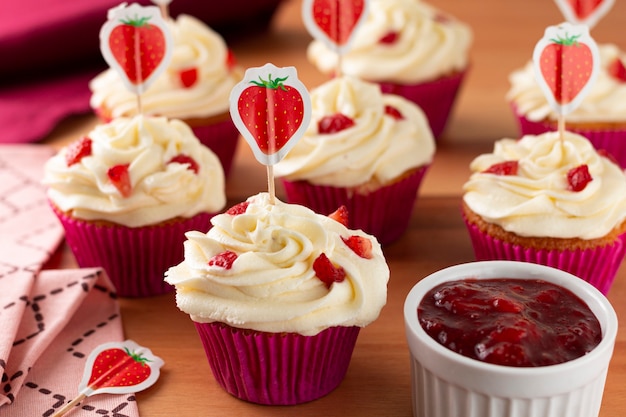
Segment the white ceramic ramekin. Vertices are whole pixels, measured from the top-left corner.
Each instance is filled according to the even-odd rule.
[[[541,265],[514,261],[485,261],[457,265],[436,272],[424,278],[413,287],[406,298],[404,308],[405,330],[411,358],[411,366],[413,413],[415,417],[596,417],[599,413],[606,377],[617,334],[617,316],[609,301],[595,288],[583,280],[563,271]],[[599,345],[585,356],[562,364],[529,368],[502,366],[481,362],[458,354],[442,346],[428,335],[419,324],[417,310],[421,300],[430,289],[441,283],[466,278],[488,279],[493,278],[541,279],[565,287],[585,301],[600,322],[603,338]]]

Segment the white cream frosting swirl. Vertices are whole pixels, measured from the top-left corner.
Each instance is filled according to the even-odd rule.
[[[471,162],[470,168],[473,173],[463,187],[465,192],[463,199],[470,209],[479,215],[486,221],[521,236],[593,239],[605,236],[614,228],[620,226],[626,217],[626,176],[619,166],[597,153],[585,137],[566,131],[562,142],[558,132],[549,132],[538,136],[528,135],[518,139],[503,139],[496,142],[493,153],[480,155]],[[583,190],[578,192],[569,190],[567,176],[569,170],[583,164],[587,166],[592,179]],[[518,175],[499,175],[482,172],[494,164],[504,161],[519,161]]]
[[[435,142],[427,120],[421,109],[413,103],[396,95],[382,94],[378,85],[366,82],[350,77],[340,77],[329,81],[311,91],[312,112],[311,123],[302,138],[274,168],[275,175],[291,180],[306,180],[312,183],[342,187],[354,187],[369,183],[383,185],[411,169],[429,164],[432,160],[435,150]],[[340,112],[354,121],[353,127],[329,134],[319,134],[318,122],[323,118]],[[385,113],[385,105],[393,106],[404,118],[400,121]]]
[[[84,157],[77,163],[68,166],[65,157],[68,147],[64,148],[46,163],[43,183],[48,186],[48,197],[62,211],[71,212],[74,217],[86,220],[104,220],[131,227],[150,225],[178,217],[191,217],[201,212],[216,213],[224,207],[226,201],[223,169],[216,155],[200,143],[186,124],[180,121],[154,117],[136,116],[131,119],[122,118],[97,126],[87,135],[92,141],[92,155]],[[107,172],[112,166],[128,164],[132,190],[131,195],[124,198],[108,177]],[[168,163],[172,158],[181,154],[191,157],[199,165],[197,174],[184,163]]]
[[[615,44],[599,44],[600,60],[600,71],[589,93],[584,98],[579,106],[566,116],[569,123],[610,122],[626,122],[626,82],[621,82],[610,75],[607,69],[615,59],[621,59],[626,65],[626,56]],[[524,67],[511,73],[509,79],[511,86],[506,96],[507,100],[514,103],[518,112],[532,121],[540,121],[548,119],[554,121],[558,121],[558,114],[554,112],[537,82],[532,62],[528,62]]]
[[[418,0],[371,0],[366,20],[357,30],[350,48],[341,58],[341,72],[345,74],[376,82],[388,81],[403,84],[411,84],[429,81],[467,68],[473,35],[469,26]],[[307,59],[324,73],[335,73],[338,65],[338,55],[321,41],[314,40],[307,49]],[[390,32],[398,33],[396,41],[390,44],[383,44],[378,41]]]
[[[208,117],[228,112],[230,90],[242,79],[242,72],[238,69],[230,70],[227,65],[228,49],[222,37],[196,18],[184,14],[178,16],[176,20],[169,20],[168,25],[171,30],[174,41],[172,59],[167,69],[141,96],[142,114],[156,115],[184,119]],[[118,73],[109,68],[94,78],[89,84],[92,94],[90,105],[95,109],[106,108],[112,118],[134,116],[137,110],[137,96],[125,87]],[[189,87],[183,86],[179,74],[181,70],[186,70],[192,68],[197,68],[197,81]]]
[[[187,232],[184,261],[166,272],[165,280],[176,287],[177,306],[197,322],[221,322],[235,327],[275,333],[288,332],[311,335],[333,326],[365,326],[375,320],[386,302],[389,269],[377,240],[361,231],[350,230],[329,217],[317,214],[304,206],[286,204],[276,199],[271,204],[268,192],[249,197],[246,213],[236,215],[220,214],[212,219],[213,226],[207,233]],[[332,263],[343,268],[346,273],[345,281],[333,283],[329,288],[315,275],[312,264],[321,253],[325,253]],[[353,235],[365,237],[372,242],[372,258],[368,259],[358,256],[341,240]],[[238,256],[230,269],[207,265],[210,258],[227,250],[235,252]]]

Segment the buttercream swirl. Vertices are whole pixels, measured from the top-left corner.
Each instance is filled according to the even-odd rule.
[[[617,58],[626,63],[626,56],[616,45],[610,44],[598,44],[600,56],[600,71],[589,92],[584,98],[579,106],[566,116],[569,123],[608,122],[626,122],[626,83],[620,81],[611,75],[608,70],[609,65]],[[558,115],[549,104],[542,90],[537,82],[532,62],[528,62],[524,67],[511,73],[509,79],[511,86],[505,97],[515,105],[516,111],[532,121],[552,120],[557,121]]]
[[[195,231],[186,233],[188,239],[184,245],[185,258],[183,262],[167,270],[165,280],[176,287],[177,306],[197,322],[222,322],[231,326],[275,333],[294,332],[304,335],[314,335],[328,327],[339,326],[364,326],[376,319],[385,304],[389,271],[380,246],[375,238],[360,231],[352,231],[326,216],[320,215],[303,206],[287,204],[275,199],[271,204],[268,192],[249,197],[246,212],[235,215],[226,213],[215,216],[212,220],[213,226],[206,234]],[[346,273],[345,281],[333,283],[329,288],[315,275],[312,264],[321,253],[325,253],[332,263],[343,268]],[[352,235],[363,236],[372,242],[372,259],[361,258],[341,240]],[[238,255],[230,269],[209,265],[208,261],[215,255],[226,251],[232,251]]]
[[[182,119],[210,117],[228,112],[230,91],[242,77],[242,72],[238,69],[229,69],[227,64],[228,49],[220,35],[192,16],[181,14],[174,20],[167,20],[174,40],[172,59],[167,69],[141,96],[142,114],[157,115]],[[97,110],[105,108],[111,118],[135,115],[137,110],[137,96],[125,87],[118,73],[112,69],[108,69],[94,78],[89,85],[93,94],[90,100],[91,107]],[[196,80],[191,86],[184,87],[179,72],[196,68]]]
[[[372,0],[369,5],[370,9],[365,21],[355,34],[350,50],[341,56],[341,72],[345,74],[376,82],[384,81],[405,84],[425,82],[466,69],[468,64],[469,52],[473,35],[469,26],[418,0]],[[338,54],[320,41],[315,39],[307,49],[308,60],[324,73],[334,73],[338,66]],[[390,33],[398,34],[393,42],[387,43],[379,41]]]
[[[338,187],[353,187],[365,184],[385,184],[411,169],[431,163],[435,150],[435,143],[427,120],[421,109],[413,103],[399,96],[382,93],[377,85],[349,77],[340,77],[329,81],[311,91],[312,111],[311,123],[302,138],[274,168],[276,176],[293,180],[306,180],[314,184],[332,185]],[[319,134],[318,123],[322,118],[339,112],[353,120],[354,125],[338,132],[327,134]],[[384,111],[387,105],[398,110],[403,118],[398,120]]]
[[[64,148],[47,162],[45,168],[44,184],[48,186],[48,196],[60,210],[70,212],[74,217],[86,220],[105,220],[131,227],[150,225],[178,217],[191,217],[201,212],[216,213],[225,206],[224,173],[218,158],[212,151],[201,145],[188,126],[180,121],[154,117],[136,116],[131,119],[120,118],[109,123],[96,126],[87,136],[92,140],[91,155],[83,157],[79,162],[68,166],[64,157],[68,148]],[[107,172],[112,166],[130,164],[128,169],[132,188],[130,196],[124,198],[108,177]],[[199,165],[197,174],[185,163],[171,163],[171,159],[180,154],[190,157]]]
[[[528,135],[518,139],[503,139],[496,142],[493,153],[480,155],[471,162],[470,168],[473,173],[463,187],[465,192],[463,199],[470,209],[479,215],[486,221],[521,236],[593,239],[605,236],[614,228],[620,226],[626,217],[626,176],[619,166],[597,153],[585,137],[566,131],[562,141],[558,132],[549,132],[538,136]],[[569,170],[586,164],[592,179],[582,191],[570,191],[567,177]],[[518,175],[499,175],[482,172],[493,165],[505,161],[518,161]]]

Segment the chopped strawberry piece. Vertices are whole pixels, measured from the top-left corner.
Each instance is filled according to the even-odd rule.
[[[342,238],[343,242],[356,254],[362,258],[368,259],[372,259],[372,244],[371,240],[361,236],[353,235],[348,238]]]
[[[223,268],[227,270],[231,268],[234,262],[238,256],[235,252],[229,251],[228,250],[215,255],[208,262],[208,266],[215,266]]]
[[[246,201],[239,203],[229,208],[226,212],[226,214],[232,215],[234,216],[245,213],[249,204],[247,201]]]
[[[237,61],[235,56],[232,50],[228,49],[227,51],[226,62],[226,66],[230,72],[231,71],[237,66]]]
[[[396,31],[390,31],[381,38],[380,38],[378,42],[382,44],[388,44],[386,45],[392,44],[396,42],[400,34]]]
[[[197,81],[198,76],[198,72],[197,68],[193,67],[194,68],[191,68],[179,71],[179,77],[182,84],[185,88],[188,88],[194,85]]]
[[[188,169],[192,170],[196,175],[199,171],[199,167],[196,161],[191,157],[187,155],[183,154],[179,154],[170,159],[171,160],[167,163],[173,163],[186,164],[188,165]]]
[[[336,114],[328,116],[323,117],[318,123],[318,129],[319,133],[324,134],[329,134],[338,132],[344,130],[353,126],[355,122],[350,118],[341,113],[336,113]]]
[[[68,167],[76,163],[80,162],[83,157],[88,156],[92,154],[92,140],[87,137],[83,137],[73,142],[67,146],[65,153],[65,157],[66,163]]]
[[[607,70],[610,75],[618,81],[622,83],[626,82],[626,68],[622,60],[617,57],[608,65]]]
[[[503,162],[494,164],[482,172],[485,173],[489,173],[499,175],[517,175],[518,169],[518,161],[505,161]]]
[[[569,190],[577,192],[584,190],[584,189],[589,182],[593,180],[591,175],[586,164],[584,164],[571,169],[567,172],[567,178],[569,185]]]
[[[107,171],[107,175],[111,182],[117,189],[123,197],[129,197],[132,193],[132,187],[130,179],[129,170],[129,164],[124,164],[118,165],[112,167]]]
[[[345,270],[341,267],[335,267],[329,259],[324,253],[321,253],[315,260],[313,264],[313,268],[317,277],[329,288],[335,282],[341,282],[345,279],[346,275]]]
[[[396,108],[392,106],[388,105],[386,105],[384,109],[385,113],[386,114],[392,117],[397,120],[402,120],[405,118],[404,117],[400,111]]]
[[[348,227],[349,217],[348,211],[346,206],[345,205],[341,205],[336,211],[328,215],[328,217],[329,217],[347,227]]]

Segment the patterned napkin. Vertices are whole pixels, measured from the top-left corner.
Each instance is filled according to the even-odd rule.
[[[0,416],[49,416],[76,396],[87,357],[92,350],[103,343],[124,340],[119,309],[114,288],[103,270],[98,268],[65,270],[41,270],[42,266],[63,240],[63,230],[48,206],[44,188],[41,184],[43,163],[55,152],[52,148],[36,145],[2,145],[0,151]],[[86,398],[71,412],[69,416],[139,416],[134,395],[114,395],[104,394]]]

